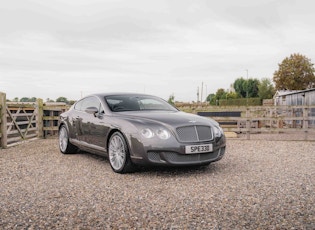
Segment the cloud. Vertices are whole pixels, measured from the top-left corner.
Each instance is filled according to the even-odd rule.
[[[291,53],[299,52],[314,60],[314,36],[312,23],[315,19],[312,11],[314,3],[310,1],[282,0],[278,1],[272,0],[259,1],[241,0],[236,3],[230,1],[184,0],[163,0],[159,1],[137,0],[132,1],[122,0],[54,0],[50,1],[30,0],[12,0],[0,5],[0,90],[8,93],[8,98],[33,94],[39,97],[56,98],[63,95],[74,100],[80,92],[107,91],[127,91],[153,93],[166,98],[174,92],[175,99],[184,101],[195,100],[197,87],[204,81],[208,92],[214,92],[219,88],[227,88],[237,78],[245,75],[245,69],[249,70],[250,76],[258,78],[267,77],[271,78],[279,62]]]

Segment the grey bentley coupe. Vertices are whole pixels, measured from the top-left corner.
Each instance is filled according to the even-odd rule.
[[[225,135],[217,122],[211,119],[188,113],[182,112],[162,99],[151,95],[131,93],[105,93],[103,94],[94,94],[83,98],[78,101],[67,111],[60,115],[59,134],[59,147],[61,152],[65,154],[70,153],[74,153],[79,149],[108,157],[110,165],[114,172],[121,173],[125,173],[133,171],[137,165],[162,165],[173,166],[196,165],[206,165],[221,159],[225,153],[226,143]]]

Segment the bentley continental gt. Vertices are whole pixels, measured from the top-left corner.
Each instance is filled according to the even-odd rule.
[[[128,93],[106,93],[90,95],[79,100],[67,111],[60,115],[59,132],[59,149],[63,154],[74,153],[79,149],[96,154],[103,155],[109,159],[110,165],[114,172],[119,173],[127,173],[135,170],[136,166],[145,165],[187,166],[194,165],[207,165],[221,159],[225,153],[226,143],[226,139],[223,131],[217,122],[212,119],[180,111],[176,108],[159,97],[144,94]]]

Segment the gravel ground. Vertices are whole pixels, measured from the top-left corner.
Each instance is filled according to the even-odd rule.
[[[0,196],[0,229],[315,229],[315,142],[291,141],[274,141],[229,139],[226,156],[220,161],[206,167],[142,169],[132,174],[122,175],[113,173],[107,160],[101,157],[83,153],[72,155],[62,155],[57,148],[57,138],[27,142],[11,148],[0,150],[1,189]]]

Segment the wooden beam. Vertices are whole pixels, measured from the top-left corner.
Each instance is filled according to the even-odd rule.
[[[1,92],[0,93],[0,103],[1,107],[0,112],[0,120],[1,118],[0,128],[1,138],[0,143],[0,147],[5,148],[7,148],[7,126],[6,109],[6,94]]]
[[[37,99],[36,116],[37,114],[36,118],[38,131],[38,136],[39,138],[43,138],[44,137],[43,122],[43,112],[44,114],[43,107],[43,100],[41,99]]]

